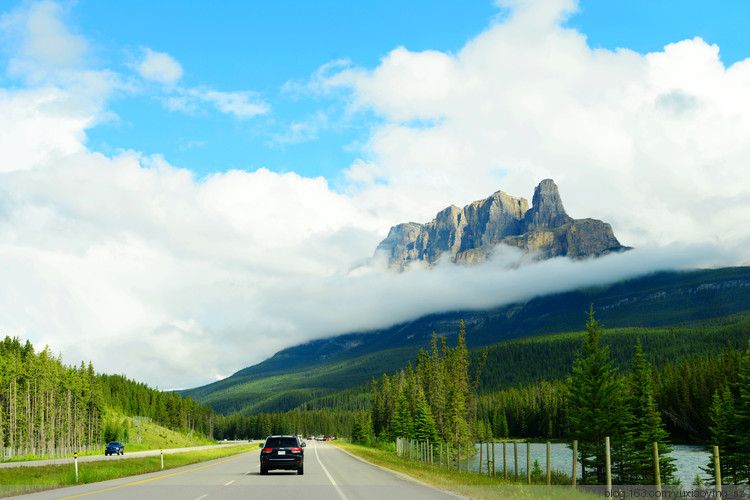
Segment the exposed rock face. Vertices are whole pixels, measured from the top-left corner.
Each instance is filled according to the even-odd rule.
[[[504,244],[535,252],[541,258],[564,256],[579,258],[591,255],[596,256],[625,249],[615,237],[609,224],[593,219],[574,219],[566,214],[556,184],[548,178],[536,186],[530,210],[526,199],[514,197],[498,191],[486,199],[474,202],[462,209],[451,206],[439,212],[434,220],[426,224],[405,223],[392,227],[387,237],[378,246],[376,251],[385,253],[391,265],[402,268],[412,261],[423,261],[429,265],[436,263],[443,255],[454,263],[473,264],[485,261],[496,244]]]

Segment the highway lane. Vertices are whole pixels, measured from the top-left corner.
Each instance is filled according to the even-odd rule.
[[[161,500],[226,500],[242,498],[253,498],[329,500],[365,500],[386,498],[390,500],[455,499],[455,496],[415,482],[355,458],[326,442],[307,441],[305,452],[305,474],[300,476],[290,471],[271,471],[266,477],[259,474],[259,450],[221,459],[176,469],[87,485],[78,486],[17,497],[36,500],[71,500],[75,498],[116,500],[157,498]]]

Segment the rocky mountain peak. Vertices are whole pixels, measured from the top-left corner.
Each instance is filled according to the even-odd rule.
[[[549,229],[559,227],[574,220],[566,214],[557,186],[552,179],[545,179],[536,187],[534,193],[532,201],[532,208],[524,215],[524,221],[527,231],[531,231],[539,229]]]
[[[526,199],[511,196],[500,190],[485,199],[476,201],[462,208],[452,205],[440,211],[432,221],[425,224],[409,222],[392,227],[388,235],[378,246],[376,252],[385,254],[390,265],[402,269],[411,261],[423,261],[430,265],[435,263],[446,253],[453,263],[478,263],[486,260],[495,246],[499,244],[510,245],[535,254],[540,258],[563,256],[579,258],[591,255],[596,256],[625,249],[616,239],[609,224],[593,219],[574,219],[566,214],[557,186],[552,179],[544,179],[535,189],[530,210]]]

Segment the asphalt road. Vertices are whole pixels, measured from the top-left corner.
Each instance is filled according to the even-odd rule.
[[[356,458],[326,442],[307,441],[305,452],[305,474],[301,476],[289,471],[271,471],[265,477],[259,474],[259,450],[177,469],[86,485],[70,487],[17,497],[27,499],[51,499],[64,500],[78,498],[115,500],[148,499],[171,500],[224,500],[246,498],[325,500],[361,500],[386,498],[390,500],[455,499],[453,495],[407,479],[395,473],[369,464]]]

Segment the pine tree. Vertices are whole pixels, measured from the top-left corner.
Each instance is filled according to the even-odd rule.
[[[436,424],[424,394],[420,388],[418,395],[416,410],[413,426],[412,435],[416,440],[424,442],[427,441],[435,443],[439,439]]]
[[[405,392],[403,389],[399,389],[396,403],[395,412],[391,423],[393,435],[396,438],[400,438],[411,437],[412,431],[412,418]]]
[[[657,442],[659,447],[660,474],[664,483],[672,483],[676,469],[673,458],[665,456],[674,449],[668,442],[669,437],[653,396],[653,379],[650,365],[643,355],[640,340],[637,341],[630,382],[630,391],[627,403],[627,429],[625,440],[626,446],[630,449],[628,453],[628,477],[626,482],[636,484],[655,484],[653,460],[653,442]]]
[[[460,323],[460,328],[456,348],[448,353],[447,357],[446,382],[447,389],[445,423],[446,429],[445,434],[450,443],[464,444],[470,435],[468,404],[471,395],[470,390],[468,373],[469,363],[465,337],[466,335],[463,319]]]
[[[736,438],[741,467],[737,475],[746,483],[750,484],[750,350],[746,346],[741,360],[738,387],[740,397],[736,415],[737,427],[737,433]]]
[[[385,417],[384,396],[381,390],[378,389],[378,385],[375,379],[373,377],[371,384],[371,388],[373,396],[372,404],[370,412],[373,429],[375,435],[380,436],[386,426],[385,421]]]
[[[582,350],[577,356],[573,366],[573,374],[568,378],[566,399],[572,437],[579,441],[579,457],[582,464],[582,477],[584,482],[590,481],[586,469],[593,469],[595,476],[591,482],[603,483],[605,478],[605,438],[609,436],[611,441],[621,435],[622,406],[621,387],[613,362],[609,359],[609,348],[600,345],[602,330],[595,319],[592,305],[588,314],[587,331]]]
[[[728,484],[737,483],[739,479],[737,469],[733,466],[738,449],[738,445],[734,433],[737,426],[737,414],[734,396],[730,390],[729,385],[725,383],[721,388],[714,393],[711,406],[709,411],[711,423],[711,445],[719,447],[721,456],[722,484]],[[715,469],[712,457],[706,468],[702,468],[712,479],[712,485]]]
[[[354,443],[367,445],[371,443],[374,437],[372,427],[372,423],[367,412],[361,411],[356,415],[352,424],[351,438]]]

